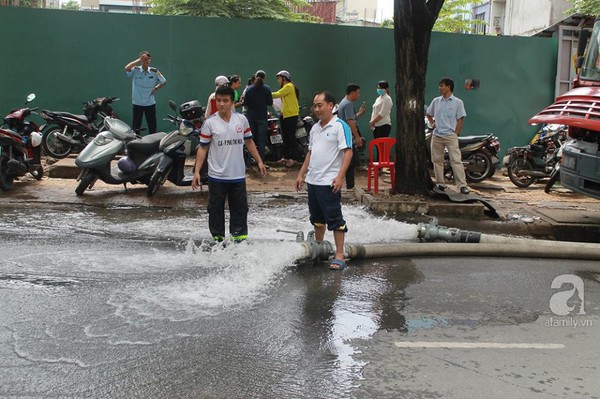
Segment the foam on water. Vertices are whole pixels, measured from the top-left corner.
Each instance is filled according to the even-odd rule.
[[[245,309],[266,299],[303,251],[301,245],[294,242],[269,242],[263,241],[228,246],[211,252],[200,252],[196,254],[194,268],[199,272],[193,277],[150,286],[146,284],[141,288],[128,289],[113,296],[108,302],[115,307],[118,315],[134,322],[141,318],[164,318],[174,321],[188,320],[197,317],[217,315],[225,311]]]

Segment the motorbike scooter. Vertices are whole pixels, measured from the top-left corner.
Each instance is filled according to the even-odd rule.
[[[160,132],[140,137],[124,122],[118,119],[110,117],[104,117],[104,124],[107,130],[99,133],[81,152],[76,158],[75,163],[82,170],[77,178],[78,183],[75,192],[78,196],[82,196],[87,188],[91,189],[98,179],[108,184],[123,184],[127,189],[127,183],[138,184],[136,183],[149,184],[150,179],[162,156],[162,152],[158,152],[160,142],[167,134]],[[112,168],[112,162],[121,152],[125,152],[126,156],[122,157],[117,164],[117,168]]]
[[[197,137],[203,122],[202,116],[204,112],[198,101],[191,101],[181,105],[179,109],[180,113],[186,119],[176,116],[168,115],[166,119],[177,125],[177,129],[168,134],[161,139],[159,147],[161,154],[161,158],[150,179],[146,193],[148,197],[153,196],[164,183],[167,180],[178,186],[191,186],[193,176],[184,174],[185,162],[188,155],[185,150],[185,145],[188,141],[190,137]],[[206,161],[203,166],[204,171],[201,170],[202,182],[207,184],[207,165],[205,169]],[[177,111],[175,102],[169,100],[169,106],[175,111]]]
[[[36,180],[42,179],[44,171],[41,162],[41,147],[40,147],[42,136],[39,132],[40,127],[35,123],[25,119],[39,108],[29,108],[26,107],[12,110],[6,115],[0,128],[0,190],[7,191],[11,189],[15,178],[22,176],[29,172]],[[35,99],[35,94],[28,95],[25,104],[26,105]]]
[[[467,181],[478,183],[494,175],[495,172],[500,163],[498,156],[500,148],[500,143],[497,137],[490,133],[486,135],[468,136],[460,136],[458,137],[461,154],[461,161],[465,168],[465,174]],[[448,153],[446,151],[444,159],[444,171],[445,175],[453,174]],[[433,133],[432,129],[426,129],[426,145],[429,157],[431,160],[431,137]]]
[[[43,138],[42,145],[46,154],[59,159],[67,157],[71,153],[77,153],[87,145],[103,128],[103,119],[105,116],[118,117],[114,112],[111,104],[115,101],[120,100],[116,97],[102,97],[89,101],[83,103],[84,115],[78,115],[66,112],[62,112],[46,110],[42,110],[40,114],[47,122],[42,128]]]

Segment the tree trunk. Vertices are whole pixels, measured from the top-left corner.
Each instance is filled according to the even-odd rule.
[[[445,0],[394,0],[394,28],[396,67],[396,154],[397,158],[395,182],[395,192],[406,194],[426,194],[431,180],[428,171],[424,132],[424,115],[425,105],[424,100],[429,48],[432,28]]]

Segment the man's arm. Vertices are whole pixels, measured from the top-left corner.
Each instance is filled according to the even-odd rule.
[[[464,118],[461,118],[457,120],[457,124],[456,126],[455,133],[458,137],[459,136],[462,129]]]
[[[295,182],[295,187],[297,191],[301,191],[304,181],[304,176],[306,175],[310,161],[311,156],[311,152],[309,149],[306,156],[302,166],[299,171]]]
[[[154,88],[153,87],[152,94],[153,94],[158,90],[165,86],[167,83],[167,81],[165,77],[157,70],[157,74],[159,82]]]
[[[208,152],[209,146],[207,145],[199,145],[196,152],[196,157],[194,166],[194,170],[192,182],[192,188],[193,190],[199,187],[201,184],[200,170],[206,158]]]
[[[364,143],[363,142],[362,138],[359,133],[358,130],[356,123],[354,119],[350,119],[346,121],[351,130],[354,141],[356,144],[358,148],[362,148]]]
[[[125,66],[125,71],[127,72],[131,72],[132,68],[137,64],[141,62],[141,58],[139,56],[137,59],[132,61]]]
[[[344,153],[343,162],[341,167],[336,178],[332,182],[333,192],[335,193],[341,190],[344,182],[346,173],[352,160],[353,154],[350,148],[343,149]]]
[[[261,173],[263,177],[266,176],[267,171],[265,166],[261,159],[260,155],[257,149],[253,139],[251,137],[245,139],[245,143],[248,150],[251,156],[256,160],[257,160],[257,164]]]

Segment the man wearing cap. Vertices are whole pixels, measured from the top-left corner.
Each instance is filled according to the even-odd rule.
[[[273,105],[273,100],[270,87],[264,83],[266,76],[265,71],[259,70],[254,74],[254,83],[248,87],[243,98],[243,105],[247,107],[247,111],[246,115],[255,140],[257,144],[259,153],[262,160],[265,161],[265,148],[267,136],[268,116],[267,107]]]
[[[281,88],[277,91],[272,93],[272,98],[281,98],[283,103],[281,124],[283,143],[283,157],[279,162],[284,164],[289,167],[294,166],[294,158],[298,158],[295,133],[296,131],[299,113],[299,91],[296,86],[292,83],[290,74],[287,70],[282,70],[275,75]]]
[[[217,112],[217,109],[215,97],[215,92],[214,92],[209,95],[205,112],[205,118],[207,118],[213,114]],[[229,85],[229,80],[226,76],[220,75],[215,78],[215,82],[216,90],[220,87]]]
[[[155,133],[157,130],[156,107],[154,93],[166,85],[167,81],[157,68],[150,67],[151,55],[147,51],[143,51],[137,59],[132,61],[125,66],[125,70],[128,77],[132,78],[132,93],[133,115],[132,127],[137,132],[141,127],[143,115],[145,115],[149,133]]]

